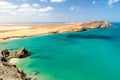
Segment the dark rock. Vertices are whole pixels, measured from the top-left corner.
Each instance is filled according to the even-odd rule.
[[[8,62],[10,60],[8,59],[15,58],[24,58],[30,55],[30,53],[23,47],[19,49],[17,53],[11,53],[7,50],[0,51],[0,80],[33,80],[30,78],[29,79],[25,76],[27,75],[21,70],[16,67],[16,65],[13,65]],[[38,73],[33,73],[36,74]]]
[[[1,77],[0,80],[3,80]]]
[[[20,58],[24,58],[30,55],[31,54],[27,51],[29,50],[27,50],[23,47],[21,47],[16,54],[16,57]]]
[[[6,58],[2,57],[1,56],[1,61],[6,62],[7,62]]]
[[[10,53],[8,50],[5,50],[1,51],[2,56],[6,58],[7,57],[11,54]]]

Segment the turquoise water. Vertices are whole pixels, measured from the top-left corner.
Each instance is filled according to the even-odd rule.
[[[59,34],[50,35],[42,36],[38,36],[21,39],[11,41],[3,43],[0,43],[0,49],[7,49],[16,51],[19,47],[23,46],[31,52],[31,56],[27,58],[20,60],[16,65],[27,73],[28,76],[32,76],[36,77],[40,80],[120,80],[120,23],[111,23],[115,25],[115,28],[110,28],[112,29],[107,28],[103,29],[98,29],[90,30],[82,32],[75,32]],[[38,74],[33,76],[33,72],[37,72]]]

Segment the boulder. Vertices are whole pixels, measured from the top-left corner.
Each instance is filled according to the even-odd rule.
[[[16,57],[19,58],[24,58],[30,55],[29,51],[27,50],[23,47],[21,47],[16,54]]]
[[[0,51],[0,80],[32,80],[32,78],[27,78],[25,73],[21,70],[16,67],[16,65],[13,65],[9,63],[9,59],[14,58],[24,58],[30,55],[31,54],[27,51],[29,50],[27,50],[23,47],[21,47],[18,51],[17,53],[11,53],[7,50]],[[36,74],[38,73],[33,73]]]
[[[7,50],[2,50],[4,51],[0,51],[0,60],[6,62],[7,62],[7,59],[6,58],[10,56],[10,52]]]
[[[24,72],[20,70],[14,65],[9,64],[4,62],[0,62],[0,79],[3,80],[27,80],[27,78]]]
[[[6,58],[7,57],[11,54],[10,53],[8,50],[5,50],[1,51],[1,53],[2,57]]]

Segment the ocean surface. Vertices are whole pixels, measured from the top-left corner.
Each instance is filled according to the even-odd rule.
[[[31,52],[31,56],[27,58],[21,60],[16,63],[17,67],[21,68],[26,73],[28,77],[35,77],[39,79],[37,80],[120,80],[120,23],[116,22],[113,22],[115,23],[111,23],[116,27],[112,28],[96,29],[84,31],[85,32],[74,32],[58,34],[49,35],[41,36],[37,36],[20,39],[10,41],[2,43],[0,43],[0,49],[8,49],[13,51],[17,51],[19,47],[23,46],[28,50]]]

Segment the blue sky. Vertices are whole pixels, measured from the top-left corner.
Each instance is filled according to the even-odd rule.
[[[0,22],[80,22],[94,20],[99,20],[114,21],[119,21],[120,19],[120,0],[0,0]]]

